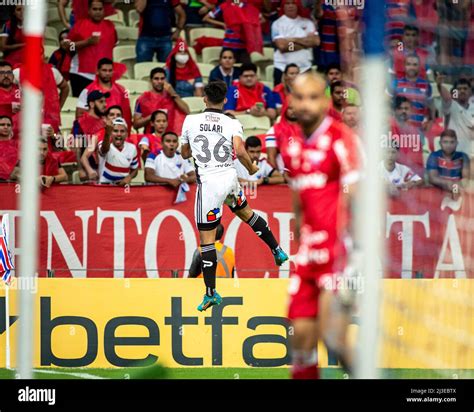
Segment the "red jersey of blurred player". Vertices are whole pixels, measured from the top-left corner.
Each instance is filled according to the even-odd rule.
[[[299,135],[290,137],[287,145],[280,145],[280,151],[285,149],[284,160],[291,159],[285,165],[289,171],[297,221],[300,220],[300,245],[295,259],[296,273],[291,276],[289,315],[295,329],[293,371],[293,378],[317,378],[317,357],[316,350],[317,340],[321,338],[315,319],[320,319],[321,327],[327,323],[324,319],[327,315],[328,301],[333,298],[334,293],[322,293],[335,287],[335,275],[343,270],[345,265],[343,241],[344,230],[348,227],[346,197],[342,196],[343,188],[349,189],[359,178],[359,156],[360,150],[357,138],[349,128],[328,115],[329,100],[324,96],[324,80],[316,75],[309,74],[296,80],[296,87],[293,91],[292,105],[301,128]]]

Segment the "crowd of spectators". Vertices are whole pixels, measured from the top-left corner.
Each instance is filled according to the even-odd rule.
[[[291,132],[294,122],[290,97],[293,80],[301,73],[316,69],[327,78],[326,96],[331,100],[328,115],[344,123],[359,136],[363,134],[360,123],[364,105],[359,87],[364,24],[362,2],[352,1],[290,0],[135,0],[130,7],[139,17],[133,63],[150,62],[149,88],[139,95],[119,82],[131,78],[127,65],[114,59],[114,51],[121,43],[116,15],[124,15],[124,5],[107,0],[63,0],[50,4],[60,19],[57,49],[48,54],[42,67],[43,91],[43,124],[39,146],[43,168],[40,184],[44,187],[71,180],[62,165],[68,164],[79,182],[128,185],[142,172],[142,183],[167,185],[184,191],[197,179],[190,163],[182,159],[179,153],[179,136],[185,116],[196,111],[191,100],[202,97],[205,83],[217,79],[225,81],[228,87],[225,111],[238,119],[249,118],[269,132],[247,133],[246,148],[251,158],[260,164],[260,173],[251,177],[235,162],[241,181],[262,184],[283,184],[287,178],[275,139],[275,130]],[[474,141],[474,8],[469,0],[386,0],[386,45],[387,71],[386,95],[379,98],[392,106],[385,158],[379,168],[391,195],[422,185],[432,185],[452,193],[466,185],[473,171]],[[2,7],[3,28],[0,35],[0,174],[0,180],[16,180],[19,175],[19,147],[22,63],[25,46],[23,34],[23,5]],[[62,112],[70,96],[77,98],[70,139],[64,139]],[[219,46],[212,70],[198,60],[196,52]],[[212,37],[212,31],[197,38],[191,36],[195,28],[212,27],[222,29],[222,37]]]

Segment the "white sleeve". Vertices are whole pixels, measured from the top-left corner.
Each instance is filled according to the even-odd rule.
[[[402,174],[403,174],[402,178],[404,182],[407,182],[411,181],[415,182],[421,180],[421,177],[414,172],[413,173],[412,169],[404,165],[400,165],[402,166]]]
[[[189,120],[189,116],[186,116],[186,117],[183,123],[181,135],[181,144],[189,144],[189,125],[188,127]]]
[[[145,163],[145,168],[150,168],[154,170],[155,170],[155,158],[148,156]]]
[[[268,131],[265,136],[265,146],[271,148],[276,148],[277,146],[276,138],[275,133],[273,125]]]
[[[305,19],[305,23],[307,23],[307,25],[305,29],[306,34],[308,35],[312,34],[316,34],[317,31],[314,22],[309,19]]]
[[[56,67],[52,67],[53,74],[55,81],[56,85],[58,86],[62,83],[64,79],[62,75]]]
[[[271,29],[271,36],[272,40],[274,40],[286,37],[284,31],[281,26],[281,21],[282,20],[278,19],[272,24]]]
[[[87,110],[88,108],[87,101],[88,91],[87,89],[83,89],[79,96],[76,107],[78,108],[85,109]]]
[[[242,124],[236,119],[234,121],[234,127],[235,125],[232,135],[232,139],[234,136],[238,136],[244,139],[244,135],[243,128]]]
[[[187,174],[195,170],[190,161],[186,159],[184,162],[183,169],[185,174]]]
[[[262,172],[264,177],[269,177],[273,170],[276,170],[266,161],[263,162]]]

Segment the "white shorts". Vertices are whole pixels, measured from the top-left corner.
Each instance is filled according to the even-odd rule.
[[[211,230],[217,227],[222,216],[224,203],[228,205],[232,211],[243,209],[247,204],[245,195],[239,183],[236,170],[232,168],[227,171],[221,173],[211,174],[204,176],[200,176],[200,181],[197,185],[195,204],[195,218],[198,230]]]

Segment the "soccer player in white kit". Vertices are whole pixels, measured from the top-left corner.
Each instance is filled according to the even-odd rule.
[[[217,256],[215,246],[216,229],[220,222],[224,202],[241,219],[250,225],[252,229],[271,249],[276,264],[280,266],[289,258],[281,248],[272,233],[267,222],[250,208],[238,181],[237,174],[232,157],[233,148],[237,157],[251,175],[257,172],[258,168],[250,159],[245,149],[243,141],[243,130],[239,121],[231,118],[222,112],[226,100],[227,86],[223,81],[215,81],[210,83],[204,88],[206,110],[202,113],[187,116],[184,122],[181,136],[182,142],[181,154],[184,159],[193,157],[195,165],[198,186],[196,191],[195,208],[195,217],[200,236],[202,260],[202,271],[206,288],[206,293],[202,302],[197,308],[200,312],[222,302],[222,298],[216,291],[216,276]]]

